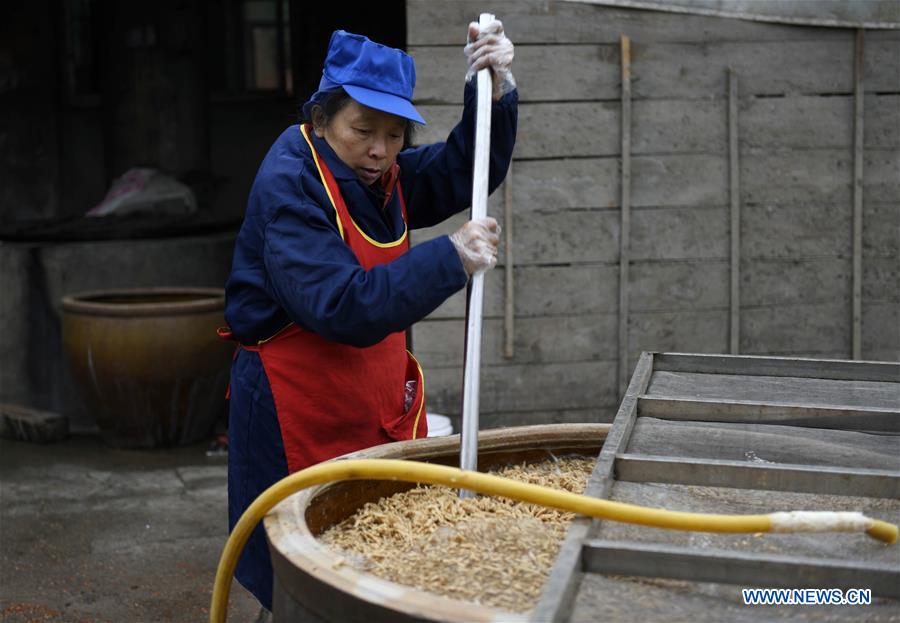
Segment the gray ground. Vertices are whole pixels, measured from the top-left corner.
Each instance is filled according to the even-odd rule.
[[[225,457],[205,457],[205,444],[169,450],[131,451],[108,449],[94,437],[77,437],[61,443],[45,445],[0,440],[0,622],[17,623],[36,621],[161,622],[202,621],[208,617],[209,598],[218,560],[227,532]],[[228,621],[254,621],[259,605],[241,586],[233,584]]]

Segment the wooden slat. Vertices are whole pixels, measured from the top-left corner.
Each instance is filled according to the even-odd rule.
[[[846,302],[837,304],[777,305],[742,310],[744,333],[742,351],[747,354],[828,359],[845,359],[848,335]],[[719,308],[647,311],[632,309],[629,338],[633,354],[642,350],[677,352],[723,353],[728,351],[729,310],[726,306]],[[864,309],[863,332],[863,349],[867,360],[899,361],[900,355],[900,306],[893,303],[867,303]]]
[[[808,557],[749,553],[727,550],[703,550],[669,545],[631,543],[596,539],[585,542],[583,552],[585,571],[630,576],[665,578],[698,582],[712,582],[751,586],[801,588],[870,588],[874,597],[900,597],[900,573],[896,566],[865,564]]]
[[[804,305],[824,303],[831,304],[844,298],[851,287],[850,264],[846,257],[819,257],[805,259],[783,258],[761,259],[743,259],[742,264],[742,284],[741,301],[744,306],[750,308],[763,306]],[[883,280],[873,280],[873,284],[890,286]]]
[[[517,318],[516,344],[516,363],[560,362],[613,359],[616,353],[618,320],[614,310],[603,313],[582,313],[575,315],[522,316]],[[679,352],[722,352],[728,349],[728,311],[726,305],[710,309],[703,306],[695,307],[690,300],[681,301],[675,295],[666,301],[683,309],[674,311],[646,311],[632,305],[629,340],[632,351],[651,350]],[[433,318],[416,324],[413,330],[417,354],[426,368],[460,365],[463,326],[461,318]],[[867,308],[866,326],[882,327],[881,332],[871,336],[864,332],[866,352],[876,349],[898,348],[898,330],[890,331],[891,323],[897,324],[897,304],[870,304]],[[484,330],[484,360],[487,365],[498,365],[504,362],[502,315],[486,319]],[[828,352],[830,357],[845,357],[841,339],[816,340],[815,331],[804,332],[805,340],[795,339],[783,347],[794,347],[797,354]],[[702,277],[713,273],[700,272],[697,285],[681,280],[677,273],[659,272],[659,279],[672,274],[676,285],[684,283],[690,292],[702,287]],[[640,272],[642,265],[636,265],[633,283],[642,284]],[[642,289],[642,299],[652,304],[651,290]],[[836,324],[841,321],[842,315],[838,307],[831,310]],[[726,277],[723,269],[718,278],[724,283]],[[760,343],[754,330],[752,344]],[[686,274],[691,274],[691,265],[686,265]],[[680,296],[678,286],[671,289]],[[751,310],[756,315],[760,310]]]
[[[513,163],[510,162],[503,188],[504,204],[504,217],[503,221],[504,237],[504,284],[505,288],[504,305],[504,358],[511,359],[515,354],[515,304],[514,271],[513,234],[514,228],[512,183],[513,185]]]
[[[650,417],[640,417],[637,422],[627,452],[633,455],[664,455],[701,461],[706,459],[765,464],[795,464],[807,466],[825,466],[841,468],[891,470],[900,473],[900,436],[874,434],[843,430],[781,426],[773,424],[726,424],[706,422],[662,420]],[[703,439],[703,444],[697,443],[697,439]]]
[[[619,256],[619,240],[621,215],[615,210],[598,209],[588,210],[530,210],[516,203],[516,213],[511,217],[515,234],[515,266],[576,263],[617,263]],[[723,208],[659,208],[631,210],[631,238],[629,246],[632,260],[725,260],[727,256],[727,211]],[[424,240],[453,231],[462,224],[456,219],[446,227],[416,234],[415,241]]]
[[[633,313],[652,311],[669,311],[726,309],[728,305],[728,264],[723,261],[698,260],[698,261],[664,262],[636,262],[631,265],[629,290],[630,308]]]
[[[768,357],[713,355],[681,353],[657,353],[655,357],[655,371],[660,371],[715,374],[733,374],[757,376],[785,376],[793,378],[829,379],[838,380],[859,380],[889,382],[900,382],[900,363],[875,363],[869,362],[862,364],[846,361]]]
[[[900,196],[900,176],[895,175],[900,168],[900,150],[895,147],[881,150],[866,149],[864,153],[864,168],[866,173],[863,182],[863,203],[876,202],[883,202],[897,204]]]
[[[489,412],[482,413],[482,428],[520,427],[528,425],[547,424],[605,423],[611,423],[618,408],[614,405],[590,407],[585,408],[553,410],[553,409]]]
[[[847,319],[849,311],[849,301],[841,300],[833,303],[816,303],[792,305],[785,304],[752,308],[745,307],[742,311],[742,351],[748,353],[784,353],[828,350],[846,353],[850,338],[850,329]]]
[[[828,43],[804,41],[692,44],[634,43],[633,96],[640,99],[703,99],[697,94],[726,92],[726,77],[722,69],[731,65],[742,77],[742,90],[749,95],[771,95],[848,94],[853,92],[852,36],[846,33],[842,41]],[[533,45],[516,45],[516,72],[522,102],[610,100],[619,98],[617,45]],[[416,98],[419,103],[462,103],[465,61],[460,46],[443,47],[411,47],[410,52],[415,58],[418,76]],[[872,92],[900,92],[900,61],[892,57],[900,52],[897,42],[874,42],[866,59],[867,86]],[[803,63],[784,63],[785,58],[803,58]],[[447,76],[459,76],[456,81]]]
[[[786,206],[803,209],[822,204],[848,206],[851,198],[850,185],[846,183],[847,171],[851,169],[851,159],[844,150],[816,150],[802,153],[786,152],[744,154],[741,160],[741,183],[744,207],[749,210],[762,208],[774,212]],[[618,163],[616,158],[526,161],[517,162],[518,178],[513,199],[522,210],[603,207],[616,208],[620,199],[617,195]],[[729,202],[727,185],[728,175],[727,157],[712,155],[663,155],[632,157],[632,175],[643,182],[632,189],[632,207],[698,206],[727,206]],[[863,190],[866,203],[877,202],[895,205],[900,186],[896,171],[900,164],[900,150],[866,150],[866,177]]]
[[[894,112],[900,109],[900,94],[871,92],[866,94],[864,112],[864,137],[863,144],[868,148],[888,148],[900,146],[900,125]]]
[[[863,352],[866,359],[895,362],[900,361],[900,306],[895,302],[889,303],[867,303],[863,309],[863,332],[862,336]]]
[[[579,315],[617,311],[617,267],[613,265],[570,265],[564,266],[518,266],[513,270],[518,285],[515,303],[516,318],[562,315]],[[502,272],[494,270],[487,273],[485,287],[485,317],[502,318],[504,314]],[[465,293],[456,293],[431,314],[430,318],[460,318],[464,316]]]
[[[844,203],[811,203],[742,205],[742,257],[820,257],[826,248],[835,255],[849,256],[851,252],[851,243],[849,231],[852,222],[850,212]]]
[[[742,257],[763,258],[790,257],[795,258],[821,257],[829,255],[848,257],[852,254],[852,244],[849,232],[852,225],[851,211],[843,204],[834,203],[796,204],[789,205],[766,204],[742,207]],[[897,258],[900,249],[899,204],[875,203],[866,202],[866,214],[864,234],[864,247],[867,257]]]
[[[630,323],[632,354],[645,350],[684,352],[726,352],[728,343],[728,313],[727,306],[717,310],[699,310],[668,312],[634,312]]]
[[[480,400],[481,411],[485,413],[507,411],[587,409],[613,406],[617,401],[616,376],[616,363],[608,361],[592,361],[530,365],[520,365],[482,366],[481,380],[484,388]],[[425,385],[430,409],[437,412],[453,414],[460,412],[460,388],[461,368],[425,368]]]
[[[853,430],[900,432],[900,418],[896,409],[831,407],[810,405],[766,403],[755,401],[685,399],[681,398],[659,398],[642,396],[639,401],[639,415],[671,420],[741,423],[759,423]]]
[[[632,210],[630,250],[633,260],[691,260],[695,259],[714,260],[725,260],[728,256],[728,212],[724,207],[694,207],[640,208]]]
[[[733,69],[729,69],[728,123],[729,149],[730,238],[730,292],[729,303],[730,307],[729,352],[736,355],[740,349],[740,312],[741,300],[740,293],[741,277],[740,228],[740,197],[738,117],[738,77]]]
[[[615,457],[626,450],[638,413],[638,398],[647,391],[655,366],[655,354],[645,353],[641,354],[625,395],[621,402],[613,425],[602,448],[593,472],[585,491],[586,495],[602,498],[609,497],[615,478],[614,470]]]
[[[889,203],[867,202],[864,204],[863,247],[866,258],[882,257],[895,259],[900,257],[900,202]]]
[[[620,154],[620,122],[621,106],[619,101],[587,102],[543,103],[523,104],[519,109],[519,123],[516,141],[516,153],[519,158],[538,158],[604,156]]]
[[[557,556],[547,582],[543,586],[540,599],[528,618],[533,622],[562,621],[567,617],[581,576],[582,554],[582,543],[591,529],[591,522],[583,518],[573,521]],[[615,456],[626,448],[636,418],[637,406],[637,396],[645,391],[650,380],[653,368],[653,355],[644,352],[640,358],[603,447],[584,493],[594,497],[608,497],[613,485]]]
[[[897,30],[882,32],[872,31],[866,36],[867,40],[865,56],[862,60],[863,66],[863,75],[867,76],[865,87],[869,92],[897,94],[900,90],[900,38]]]
[[[827,351],[812,350],[804,352],[790,352],[758,353],[744,352],[741,356],[748,356],[794,358],[822,360],[845,360],[847,354],[842,350]],[[890,358],[872,358],[866,362],[872,362],[879,363],[893,360]],[[724,352],[724,349],[716,350],[712,350],[706,351],[710,354]],[[689,351],[684,348],[681,352],[704,352],[702,351]],[[668,352],[679,352],[671,348]],[[722,322],[725,322],[727,331],[727,318]],[[723,340],[723,342],[727,341],[727,335]]]
[[[516,353],[515,363],[556,363],[598,360],[605,359],[613,361],[617,336],[617,315],[612,313],[572,316],[528,317],[517,319],[514,348]],[[415,354],[427,374],[430,368],[460,366],[462,362],[464,324],[462,319],[445,319],[441,320],[427,320],[414,325]],[[490,318],[485,320],[483,331],[483,365],[500,365],[507,362],[503,349],[505,340],[504,321],[499,318]]]
[[[648,393],[653,397],[740,400],[777,404],[791,404],[801,406],[880,408],[893,409],[900,414],[900,378],[889,381],[862,379],[843,380],[828,378],[827,366],[822,366],[818,376],[805,378],[792,375],[749,375],[740,371],[711,373],[675,372],[658,369],[654,375]],[[873,368],[884,368],[889,366],[877,365]],[[895,374],[900,365],[894,365]]]
[[[618,345],[619,367],[618,373],[620,396],[624,394],[628,381],[629,371],[627,365],[629,354],[628,335],[629,287],[630,242],[631,174],[631,62],[630,39],[622,34],[621,41],[621,172],[620,190],[621,196],[620,206],[621,218],[619,244],[619,332]]]
[[[616,476],[619,481],[675,484],[813,493],[825,495],[859,496],[879,498],[900,498],[900,470],[844,468],[790,464],[765,464],[707,459],[688,459],[679,457],[630,454],[620,454],[616,459]]]
[[[515,72],[521,102],[614,99],[619,98],[618,73],[618,46],[604,45],[528,45],[516,44],[515,49]],[[408,51],[414,57],[417,77],[415,96],[417,103],[459,103],[463,102],[464,78],[466,69],[465,58],[460,47],[410,47]]]
[[[864,103],[863,87],[864,77],[864,30],[859,28],[856,32],[856,43],[854,53],[854,136],[853,211],[853,268],[852,313],[851,317],[852,327],[851,354],[853,359],[861,359],[862,281],[862,243],[863,211],[864,123],[863,119]]]
[[[846,120],[853,117],[854,97],[848,95],[831,97],[801,96],[786,98],[746,98],[740,102],[739,132],[743,148],[776,149],[847,149],[853,146],[853,130]],[[609,156],[619,154],[619,104],[612,101],[525,103],[519,105],[516,156],[524,159]],[[719,153],[727,140],[727,97],[707,100],[633,100],[632,154],[637,155],[683,153]],[[868,93],[863,117],[866,149],[896,149],[900,144],[900,127],[894,113],[900,106],[900,95]],[[416,130],[416,143],[423,144],[443,141],[462,116],[462,105],[423,105],[418,108],[429,124]]]
[[[871,259],[866,256],[862,269],[862,283],[863,319],[866,314],[865,305],[882,302],[900,304],[900,288],[896,287],[900,279],[900,258],[877,258]]]
[[[746,148],[770,148],[775,147],[801,149],[834,148],[851,148],[854,142],[853,129],[847,120],[853,116],[854,100],[852,95],[827,97],[803,96],[784,98],[761,98],[742,101],[740,109],[740,126],[741,144]],[[868,149],[885,149],[896,148],[900,143],[898,136],[898,127],[893,114],[900,106],[900,95],[880,95],[867,93],[865,116],[865,144]]]
[[[593,102],[523,103],[519,107],[516,153],[517,158],[592,157],[618,155],[620,148],[620,102]],[[633,153],[715,153],[724,139],[721,124],[725,112],[722,101],[652,100],[633,101]],[[423,144],[444,140],[461,116],[462,106],[432,105],[419,108],[429,124],[415,134],[417,142]]]
[[[516,235],[516,267],[541,264],[589,263],[617,263],[619,256],[620,215],[611,210],[581,210],[561,212],[516,214],[512,217]]]
[[[598,207],[617,208],[621,199],[618,195],[619,165],[618,158],[586,158],[582,159],[529,161],[517,162],[518,181],[514,190],[514,202],[524,210]],[[632,176],[643,181],[632,189],[631,202],[632,208],[644,206],[728,206],[727,163],[723,156],[707,155],[674,155],[650,157],[632,157]]]
[[[789,151],[749,155],[741,160],[741,178],[743,202],[769,206],[813,203],[818,202],[849,205],[852,199],[852,185],[848,183],[848,173],[853,167],[851,150],[822,149],[797,153]],[[900,161],[900,150],[894,149],[865,151],[864,158],[867,174],[863,186],[863,196],[865,201],[895,202],[900,190],[900,179],[896,174]]]
[[[431,227],[416,229],[410,231],[410,239],[413,246],[417,245],[437,237],[445,235],[449,236],[466,223],[469,219],[468,211],[464,210]],[[496,209],[492,209],[494,203],[493,198],[489,198],[489,204],[488,215],[496,217],[498,213]]]
[[[816,4],[811,6],[804,1],[789,3],[784,0],[754,0],[748,3],[698,1],[644,0],[573,0],[595,5],[612,6],[621,8],[685,14],[700,14],[712,17],[784,24],[794,26],[809,26],[833,28],[847,28],[854,27],[874,29],[900,29],[900,7],[891,4],[856,2],[860,11],[846,11],[844,0],[817,0]]]
[[[749,197],[741,207],[751,221],[748,226],[745,255],[772,255],[766,250],[756,248],[782,227],[799,228],[803,222],[836,240],[843,235],[841,249],[850,250],[851,211],[846,208],[851,199],[848,184],[839,182],[851,165],[850,160],[836,151],[792,154],[793,163],[783,153],[767,156],[773,162],[766,162],[760,154],[743,156],[741,174],[742,193]],[[560,210],[570,208],[616,208],[619,201],[613,190],[617,187],[618,165],[613,159],[575,159],[521,162],[516,164],[519,172],[514,198],[520,213],[538,210]],[[727,160],[716,156],[687,156],[632,157],[633,178],[643,181],[632,190],[632,207],[724,207],[729,205],[727,184],[728,174]],[[889,177],[889,165],[897,158],[886,152],[876,152],[883,156],[878,169],[867,168],[866,204],[874,203],[896,209],[896,197],[890,198],[891,188],[899,183]],[[787,233],[777,237],[782,249],[780,254],[802,256],[821,255],[824,246],[814,237],[799,237]],[[887,224],[897,216],[885,214],[880,218]],[[788,246],[788,241],[795,238],[796,252]],[[766,181],[775,188],[764,189]]]
[[[543,585],[539,601],[531,611],[528,620],[533,623],[563,623],[568,621],[582,575],[582,544],[589,534],[591,523],[589,519],[577,516],[570,524],[566,537],[559,549],[547,580]]]
[[[593,6],[581,3],[555,0],[495,0],[490,7],[503,22],[506,31],[517,45],[553,41],[559,43],[617,43],[621,32],[628,32],[633,39],[644,41],[779,41],[789,39],[802,40],[843,41],[846,35],[838,29],[804,27],[757,23],[743,20],[727,19],[696,15],[678,15],[660,12]],[[407,0],[408,45],[445,45],[458,46],[465,36],[465,25],[484,8],[483,2],[472,0],[458,0],[439,2],[432,0]]]
[[[847,233],[853,221],[846,205],[742,206],[742,291],[745,295],[744,304],[752,306],[778,301],[801,302],[819,288],[821,298],[836,291],[834,281],[840,281],[842,290],[831,300],[843,299],[851,287],[851,240]],[[516,266],[574,263],[616,263],[618,258],[620,215],[615,209],[557,209],[552,205],[541,207],[516,203],[513,225],[516,235]],[[634,263],[646,260],[729,260],[729,209],[723,207],[695,207],[635,208],[631,211],[630,253]],[[864,235],[863,297],[889,300],[900,291],[896,286],[899,206],[867,205]],[[414,244],[450,233],[462,225],[465,218],[455,217],[444,226],[414,231]],[[779,271],[789,273],[783,286],[772,280]],[[803,297],[790,295],[804,284],[801,279],[807,282]]]

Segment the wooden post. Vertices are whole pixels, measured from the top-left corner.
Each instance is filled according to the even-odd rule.
[[[621,399],[628,382],[628,305],[630,218],[630,185],[631,173],[630,166],[631,130],[630,42],[630,38],[622,34],[620,42],[621,48],[621,204],[619,298],[619,327],[618,346],[619,354],[618,375],[618,392]]]
[[[852,342],[852,359],[861,359],[862,288],[862,235],[863,213],[864,120],[864,92],[863,88],[864,56],[864,29],[857,29],[856,34],[854,73],[854,163],[853,186],[853,251]]]
[[[504,357],[511,360],[514,356],[515,333],[514,328],[514,279],[513,242],[513,214],[512,203],[513,165],[511,161],[504,184],[504,219],[503,228],[504,232],[505,266],[505,304],[504,327]]]
[[[740,197],[738,125],[738,78],[733,68],[729,68],[728,75],[729,93],[728,97],[729,151],[730,228],[730,353],[737,354],[740,350]]]

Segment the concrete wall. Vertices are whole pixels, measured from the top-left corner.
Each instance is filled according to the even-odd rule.
[[[429,124],[417,137],[420,142],[441,141],[461,113],[464,26],[484,9],[496,12],[516,46],[515,72],[520,90],[520,126],[510,191],[513,213],[514,357],[504,358],[504,266],[487,275],[481,399],[482,427],[545,422],[610,420],[618,404],[621,157],[621,33],[631,38],[631,188],[626,371],[628,376],[641,350],[729,352],[730,250],[728,67],[738,78],[740,253],[739,353],[850,358],[852,333],[854,30],[786,26],[548,1],[482,3],[408,0],[408,43],[417,64],[417,100]],[[862,358],[900,360],[900,31],[865,32],[862,287]],[[461,292],[413,329],[414,348],[425,370],[430,409],[456,416],[460,409],[465,298]],[[414,233],[414,242],[452,231],[466,219],[463,215],[439,227]],[[503,189],[492,197],[489,212],[503,221]]]

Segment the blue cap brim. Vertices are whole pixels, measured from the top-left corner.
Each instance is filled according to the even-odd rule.
[[[363,105],[377,110],[402,117],[423,125],[427,125],[424,119],[410,102],[403,98],[383,92],[344,83],[343,88],[354,100]]]

